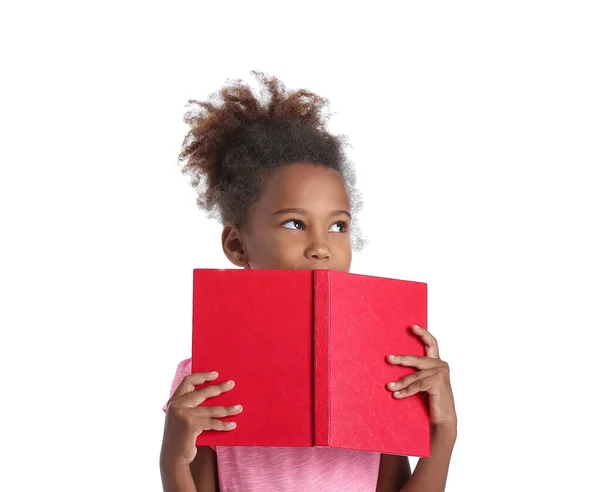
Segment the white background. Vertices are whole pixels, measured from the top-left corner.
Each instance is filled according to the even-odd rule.
[[[158,460],[164,416],[162,410],[177,363],[190,354],[192,268],[228,266],[220,250],[218,224],[206,220],[195,204],[195,194],[176,164],[186,127],[181,120],[188,98],[205,99],[229,78],[251,79],[251,68],[279,76],[289,88],[308,88],[331,100],[331,131],[348,136],[366,206],[360,223],[371,244],[355,258],[353,271],[429,283],[429,328],[439,339],[442,357],[450,363],[459,419],[459,435],[450,470],[447,491],[597,490],[598,397],[599,253],[600,17],[597,1],[516,1],[494,2],[365,2],[362,6],[330,2],[21,2],[0,7],[1,78],[0,231],[1,490],[131,490],[160,491]]]

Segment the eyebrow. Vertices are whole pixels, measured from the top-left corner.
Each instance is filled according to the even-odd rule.
[[[273,215],[281,215],[291,213],[302,215],[307,215],[307,210],[300,208],[284,208],[286,209],[281,209],[273,213]],[[346,210],[336,210],[331,213],[331,216],[347,215],[350,218],[352,218],[351,213]]]

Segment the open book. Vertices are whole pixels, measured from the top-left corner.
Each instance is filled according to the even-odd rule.
[[[219,371],[218,382],[233,379],[236,384],[233,390],[203,403],[211,405],[242,404],[243,413],[223,420],[236,420],[237,429],[227,432],[205,431],[197,438],[197,446],[311,446],[343,448],[422,457],[430,455],[429,421],[426,395],[418,394],[397,401],[385,385],[416,371],[412,368],[390,365],[385,359],[388,354],[425,355],[425,349],[421,341],[409,330],[412,323],[427,328],[427,284],[322,270],[212,270],[194,269],[193,312],[192,371]]]

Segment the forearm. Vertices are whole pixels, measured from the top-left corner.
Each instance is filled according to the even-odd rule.
[[[431,441],[431,456],[428,458],[421,458],[416,467],[408,482],[401,488],[401,492],[444,492],[448,473],[451,456],[454,446],[457,434],[456,424],[439,428],[432,428]]]
[[[160,466],[163,489],[164,492],[197,492],[197,491],[189,465],[179,465],[161,462]]]

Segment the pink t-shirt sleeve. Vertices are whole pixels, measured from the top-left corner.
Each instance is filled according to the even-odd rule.
[[[177,367],[173,381],[171,386],[169,398],[170,399],[177,388],[184,378],[187,375],[191,374],[191,357],[190,359],[186,359],[180,362]],[[163,407],[163,411],[167,411],[168,400]]]

